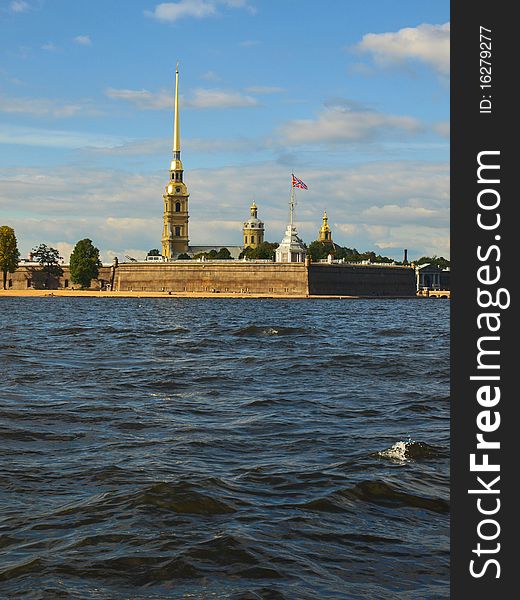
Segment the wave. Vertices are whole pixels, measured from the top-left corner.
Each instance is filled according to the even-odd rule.
[[[401,491],[386,482],[378,480],[368,480],[358,484],[349,492],[362,500],[377,503],[389,506],[407,506],[417,508],[421,508],[435,512],[444,513],[449,512],[449,503],[442,499],[438,498],[430,498],[416,495]]]
[[[375,456],[405,462],[409,460],[415,460],[436,458],[445,457],[446,453],[442,448],[422,442],[411,440],[405,441],[399,441],[393,444],[390,448],[376,453]]]
[[[348,511],[358,513],[356,505],[358,501],[368,502],[390,508],[418,508],[439,513],[449,513],[449,503],[440,498],[430,498],[402,491],[387,482],[380,480],[365,480],[350,488],[338,490],[328,495],[300,505],[291,505],[296,508],[329,513]]]
[[[299,327],[291,327],[277,326],[271,327],[251,325],[237,330],[233,332],[233,335],[238,336],[252,336],[256,335],[261,336],[263,335],[268,336],[275,336],[309,334],[310,330]]]
[[[193,486],[187,483],[178,483],[160,482],[140,492],[131,503],[134,507],[153,507],[181,514],[210,515],[221,515],[235,512],[237,510],[230,505],[222,501],[197,491]]]
[[[406,335],[410,333],[410,332],[404,329],[398,328],[388,328],[386,329],[379,329],[375,331],[375,335],[386,337],[386,336],[390,337],[394,337]]]

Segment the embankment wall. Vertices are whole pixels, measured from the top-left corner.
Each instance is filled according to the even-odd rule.
[[[79,289],[79,285],[73,284],[71,280],[69,267],[66,265],[62,266],[63,273],[60,277],[52,276],[48,278],[40,265],[21,265],[13,274],[9,273],[7,279],[8,289],[18,290],[33,289],[47,289],[51,290],[60,289]],[[99,274],[98,278],[91,281],[90,289],[95,290],[103,289],[107,283],[111,282],[112,267],[103,266],[99,270]]]
[[[415,296],[416,291],[415,280],[415,272],[413,268],[396,266],[359,265],[337,264],[325,264],[321,263],[309,265],[308,283],[310,295],[341,295],[364,296]]]
[[[234,261],[219,262],[215,261],[180,261],[167,263],[123,263],[115,267],[101,267],[98,279],[91,282],[91,290],[105,289],[108,284],[114,291],[127,292],[220,293],[248,295],[321,296],[415,296],[415,276],[413,268],[369,265],[326,264],[280,263],[261,263]],[[69,267],[64,265],[62,277],[51,277],[46,286],[46,277],[40,266],[22,266],[8,277],[9,289],[17,290],[32,289],[70,289],[75,286],[71,283]]]
[[[250,294],[260,295],[265,294],[308,295],[307,271],[304,264],[255,263],[232,261],[221,262],[211,261],[187,262],[149,264],[120,264],[116,271],[114,290],[122,291],[134,291],[211,292]]]

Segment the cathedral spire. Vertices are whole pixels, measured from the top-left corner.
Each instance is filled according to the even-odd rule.
[[[173,152],[173,156],[174,160],[180,160],[180,134],[179,111],[179,77],[178,62],[176,66],[175,85],[175,92],[174,115],[174,129]]]
[[[187,252],[189,248],[188,227],[188,200],[189,194],[183,180],[183,167],[180,154],[179,93],[179,72],[177,63],[176,69],[175,86],[174,115],[173,149],[173,155],[170,165],[169,181],[163,196],[164,202],[164,220],[162,240],[162,255],[168,259],[174,258],[180,254]]]

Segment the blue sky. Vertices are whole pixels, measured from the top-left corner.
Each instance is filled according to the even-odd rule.
[[[253,198],[266,225],[266,239],[279,242],[285,228],[292,170],[310,189],[298,193],[296,221],[304,241],[313,241],[326,208],[336,243],[401,259],[403,248],[408,248],[410,258],[433,254],[449,256],[449,1],[330,0],[317,4],[308,0],[184,0],[160,3],[138,0],[82,1],[58,0],[0,0],[0,223],[14,226],[22,255],[41,242],[55,246],[66,259],[76,241],[89,236],[100,249],[104,260],[127,254],[138,257],[160,245],[164,191],[171,156],[174,67],[179,60],[180,75],[182,156],[190,195],[190,241],[194,244],[241,244],[241,227]]]

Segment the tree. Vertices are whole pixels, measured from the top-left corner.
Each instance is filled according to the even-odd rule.
[[[161,256],[159,249],[151,249],[148,253],[147,255],[150,256]]]
[[[198,259],[202,258],[206,260],[227,259],[231,259],[231,253],[227,248],[223,247],[218,250],[218,251],[214,248],[207,252],[201,252],[194,255],[192,259]],[[178,258],[182,258],[180,254]]]
[[[177,256],[177,260],[187,260],[191,259],[191,256],[189,254],[185,253],[182,253]]]
[[[239,258],[256,259],[270,260],[274,260],[275,251],[279,244],[277,243],[263,242],[255,248],[249,246],[244,249],[239,256]]]
[[[424,256],[415,261],[415,264],[419,265],[422,264],[430,264],[438,268],[443,269],[450,267],[450,261],[443,257],[438,257],[434,254],[432,257]]]
[[[48,246],[45,244],[41,244],[32,250],[32,256],[43,268],[46,277],[45,280],[45,288],[49,287],[51,277],[59,277],[63,274],[63,270],[58,262],[63,259],[60,255],[58,250]]]
[[[221,259],[227,260],[232,258],[231,253],[228,248],[224,247],[219,249],[216,256],[217,259]]]
[[[90,288],[91,280],[97,278],[99,274],[99,268],[102,264],[99,258],[99,249],[95,247],[90,239],[88,238],[78,241],[70,257],[70,270],[71,280],[75,283],[80,284],[82,288]]]
[[[332,242],[313,241],[308,248],[308,255],[310,255],[312,261],[317,261],[321,259],[327,258],[328,254],[336,255],[336,247]]]
[[[20,254],[17,247],[17,242],[14,230],[10,227],[5,225],[0,227],[0,265],[3,275],[3,289],[6,290],[7,274],[12,273],[17,269]]]

